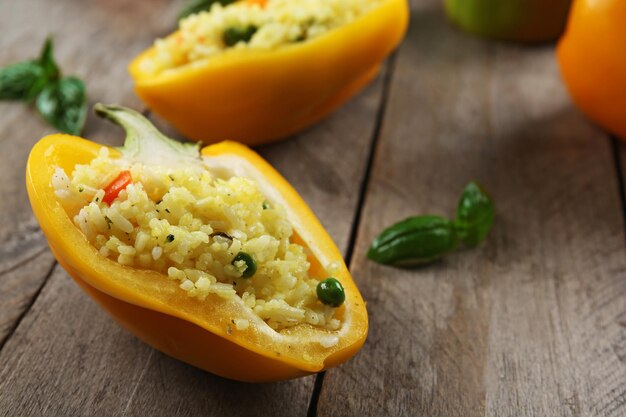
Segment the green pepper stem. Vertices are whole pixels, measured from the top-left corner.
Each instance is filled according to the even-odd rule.
[[[181,143],[165,136],[146,118],[139,113],[131,109],[116,105],[104,105],[99,103],[94,106],[94,112],[99,116],[109,120],[123,128],[126,133],[124,146],[117,148],[126,157],[146,164],[163,165],[197,164],[201,162],[199,150],[199,143]]]

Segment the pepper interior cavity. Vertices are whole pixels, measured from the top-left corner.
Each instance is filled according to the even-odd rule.
[[[228,50],[272,50],[283,46],[307,41],[353,21],[381,2],[381,0],[270,0],[263,2],[247,0],[240,1],[224,6],[219,3],[214,3],[209,11],[197,13],[181,20],[179,31],[163,39],[158,39],[155,43],[156,54],[151,58],[142,62],[142,71],[156,75],[166,70],[205,60]]]
[[[112,158],[108,147],[102,147],[99,155],[88,164],[76,165],[70,175],[58,166],[51,180],[57,197],[74,223],[101,255],[126,266],[159,271],[167,278],[178,281],[180,289],[203,303],[211,296],[241,297],[245,305],[277,332],[300,324],[327,330],[338,330],[342,323],[337,307],[326,305],[317,298],[316,289],[321,277],[311,276],[307,248],[293,241],[294,231],[283,208],[276,203],[269,203],[256,181],[250,178],[213,173],[201,158],[167,165],[143,163],[139,156]],[[239,319],[233,322],[240,331],[251,324],[246,320]]]

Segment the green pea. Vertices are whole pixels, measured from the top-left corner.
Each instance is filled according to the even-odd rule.
[[[345,292],[343,287],[337,279],[330,277],[319,282],[316,289],[318,299],[324,304],[329,305],[333,307],[337,307],[341,305],[345,300]]]
[[[256,261],[254,260],[253,256],[245,252],[240,252],[233,258],[232,265],[240,261],[245,262],[246,266],[245,270],[242,273],[242,278],[250,278],[256,273],[257,269]]]

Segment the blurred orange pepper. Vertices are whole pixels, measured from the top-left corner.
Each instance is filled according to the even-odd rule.
[[[154,47],[142,52],[130,65],[129,70],[134,80],[136,93],[156,113],[168,121],[188,138],[209,143],[226,138],[252,145],[281,139],[311,125],[329,114],[353,96],[372,80],[379,71],[384,60],[400,42],[406,30],[409,16],[407,0],[381,0],[380,4],[348,24],[315,38],[268,51],[249,50],[244,48],[230,50],[205,61],[179,67],[155,75],[144,70],[144,61],[152,59],[156,52]]]
[[[575,0],[572,9],[566,30],[558,45],[557,54],[562,76],[573,100],[580,110],[601,126],[626,141],[626,0]]]

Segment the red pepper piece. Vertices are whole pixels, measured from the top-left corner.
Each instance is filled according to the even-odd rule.
[[[120,192],[132,183],[132,179],[130,171],[125,170],[120,172],[118,176],[110,183],[104,188],[105,194],[102,200],[105,204],[110,205],[118,196]]]

